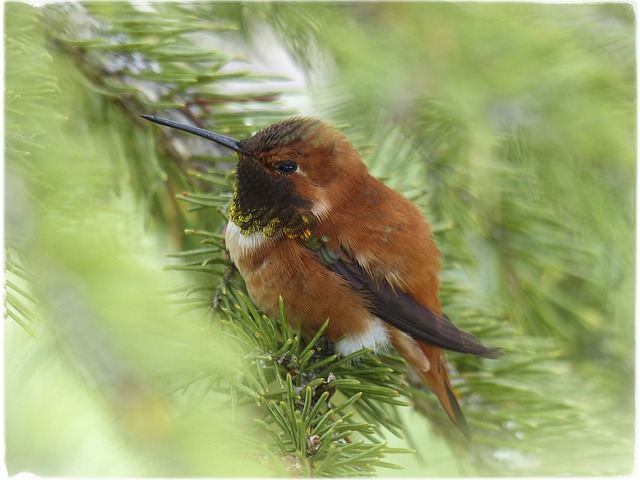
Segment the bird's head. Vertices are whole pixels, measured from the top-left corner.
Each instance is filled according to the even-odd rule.
[[[343,134],[332,127],[316,119],[304,117],[296,117],[272,125],[243,140],[237,140],[212,132],[154,116],[142,115],[142,117],[159,124],[195,134],[236,151],[239,158],[237,169],[237,183],[229,213],[231,219],[245,235],[260,231],[266,236],[273,236],[281,233],[289,237],[305,237],[315,222],[319,221],[331,214],[331,210],[350,197],[350,193],[357,189],[362,176],[368,174],[365,165]]]

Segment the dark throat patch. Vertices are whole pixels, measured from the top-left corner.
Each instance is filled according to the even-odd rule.
[[[313,222],[313,215],[310,211],[311,202],[295,193],[293,182],[287,177],[275,177],[267,172],[257,159],[241,156],[237,168],[237,182],[229,212],[230,219],[240,228],[242,235],[248,235],[257,232],[262,232],[264,236],[271,237],[281,232],[288,237],[297,238],[306,236]]]

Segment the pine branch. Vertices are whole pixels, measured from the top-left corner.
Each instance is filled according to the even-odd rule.
[[[209,304],[215,323],[220,325],[231,341],[240,342],[244,350],[249,352],[247,359],[252,366],[251,379],[229,385],[236,402],[252,399],[260,403],[266,416],[256,422],[273,435],[274,443],[268,446],[269,452],[289,465],[288,472],[297,475],[334,476],[373,475],[377,464],[390,468],[392,464],[382,461],[385,455],[406,451],[384,447],[380,437],[386,429],[400,435],[403,427],[394,411],[397,405],[408,405],[398,397],[403,390],[402,370],[390,368],[366,349],[339,359],[333,352],[333,345],[324,337],[322,328],[313,339],[303,339],[300,333],[289,329],[283,310],[277,325],[258,311],[248,298],[241,281],[235,273],[225,275],[212,303],[210,291],[194,288],[186,294],[194,297],[204,295],[200,300],[193,300],[196,305]],[[195,268],[220,261],[223,251],[215,248],[218,260],[212,260],[212,250],[197,248],[185,255],[205,259],[188,262]],[[206,241],[217,236],[207,232],[198,232]],[[352,407],[362,420],[354,419]],[[219,279],[219,273],[205,270]],[[212,202],[202,199],[203,207]]]

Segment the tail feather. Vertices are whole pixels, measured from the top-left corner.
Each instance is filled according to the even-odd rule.
[[[392,342],[395,348],[419,376],[435,394],[441,403],[444,409],[454,424],[466,437],[470,439],[470,432],[456,395],[449,379],[444,351],[440,348],[410,337],[410,336],[396,329],[390,329]]]
[[[418,341],[418,345],[429,361],[430,367],[426,374],[427,381],[430,388],[438,398],[444,409],[456,427],[468,438],[470,438],[470,431],[449,378],[448,372],[446,366],[446,362],[443,349]]]
[[[456,426],[467,438],[471,437],[470,431],[464,415],[458,402],[458,400],[450,384],[445,385],[447,398],[450,406],[447,408],[440,396],[438,397],[448,415]]]

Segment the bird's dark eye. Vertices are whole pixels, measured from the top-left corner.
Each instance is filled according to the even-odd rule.
[[[280,173],[286,175],[292,174],[297,171],[298,166],[296,162],[289,160],[285,161],[281,161],[275,164],[275,170]]]

